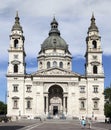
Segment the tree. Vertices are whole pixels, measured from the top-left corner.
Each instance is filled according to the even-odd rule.
[[[111,104],[105,103],[105,106],[104,109],[105,107],[104,111],[105,109],[104,113],[106,117],[110,117],[111,119]]]
[[[106,88],[104,92],[105,98],[105,102],[106,100],[104,108],[104,113],[106,117],[110,117],[111,119],[111,86],[110,88]]]
[[[6,115],[7,113],[7,105],[5,104],[1,101],[0,102],[0,115]]]
[[[111,102],[111,86],[110,88],[106,88],[104,92],[105,98],[108,102],[109,101],[110,104]]]

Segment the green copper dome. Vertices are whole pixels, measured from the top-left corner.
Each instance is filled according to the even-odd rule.
[[[54,48],[55,49],[65,49],[65,51],[68,47],[68,46],[64,40],[59,36],[55,35],[56,36],[51,35],[53,36],[50,36],[43,42],[42,47],[43,50]]]
[[[45,40],[41,46],[41,51],[43,51],[49,49],[60,49],[64,50],[69,53],[70,53],[68,50],[68,46],[64,39],[62,37],[61,39],[60,32],[58,29],[58,23],[54,17],[53,20],[51,23],[51,30],[49,32],[49,37],[45,39]]]

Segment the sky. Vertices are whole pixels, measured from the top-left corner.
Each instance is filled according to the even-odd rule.
[[[61,36],[67,43],[69,45],[69,49],[73,57],[72,64],[73,62],[73,68],[72,66],[73,71],[82,74],[84,74],[84,68],[85,60],[84,56],[86,51],[86,42],[85,40],[87,36],[88,27],[90,26],[90,20],[93,12],[96,19],[96,24],[99,30],[99,33],[101,37],[101,44],[103,52],[103,64],[105,76],[105,88],[111,85],[111,80],[111,26],[111,0],[75,0],[29,0],[25,1],[21,0],[0,0],[0,101],[6,102],[7,83],[6,78],[7,69],[8,63],[8,51],[10,40],[9,35],[10,37],[12,26],[14,25],[15,19],[16,11],[18,11],[20,19],[20,23],[23,29],[25,38],[25,46],[27,69],[27,73],[29,73],[33,72],[37,70],[37,56],[43,42],[48,36],[48,35],[50,28],[50,24],[53,18],[54,17],[55,17],[59,24],[58,29],[60,30]]]

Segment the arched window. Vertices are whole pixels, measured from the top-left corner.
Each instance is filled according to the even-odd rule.
[[[42,62],[39,62],[39,67],[42,68]]]
[[[94,49],[98,48],[97,47],[97,42],[95,40],[92,42],[93,48]]]
[[[97,66],[95,64],[93,67],[93,73],[96,74],[97,74]]]
[[[18,48],[18,40],[16,38],[14,41],[14,48]]]
[[[60,62],[59,65],[60,68],[63,68],[63,62]]]
[[[94,108],[98,108],[98,102],[96,101],[94,101]]]
[[[57,66],[57,62],[55,60],[53,63],[53,67],[56,67]]]
[[[47,64],[47,68],[50,68],[50,62],[48,60]]]
[[[81,101],[81,108],[85,108],[85,104],[84,101]]]
[[[27,109],[30,109],[31,107],[31,101],[29,99],[27,102]]]
[[[13,108],[18,108],[18,101],[15,99],[13,103]]]
[[[14,73],[17,73],[18,71],[18,65],[16,63],[14,66]]]

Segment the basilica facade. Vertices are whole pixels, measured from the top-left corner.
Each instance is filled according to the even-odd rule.
[[[72,56],[67,44],[65,40],[61,36],[60,32],[58,28],[58,23],[54,17],[51,23],[51,28],[48,34],[48,36],[41,45],[40,51],[38,53],[37,60],[38,66],[37,64],[38,69],[36,72],[28,74],[26,72],[26,64],[25,59],[26,55],[25,50],[25,38],[23,34],[23,30],[20,24],[20,19],[17,12],[15,19],[15,22],[12,28],[10,36],[10,42],[8,51],[9,57],[7,75],[7,115],[13,117],[28,117],[32,118],[40,116],[48,118],[49,117],[53,118],[56,116],[59,118],[65,117],[66,118],[71,118],[76,117],[80,118],[81,116],[90,117],[98,119],[104,119],[104,94],[103,96],[104,88],[104,73],[102,61],[102,57],[101,38],[99,35],[99,31],[97,25],[96,27],[95,18],[92,13],[91,23],[88,29],[86,40],[85,66],[85,71],[84,75],[81,75],[72,71]]]

